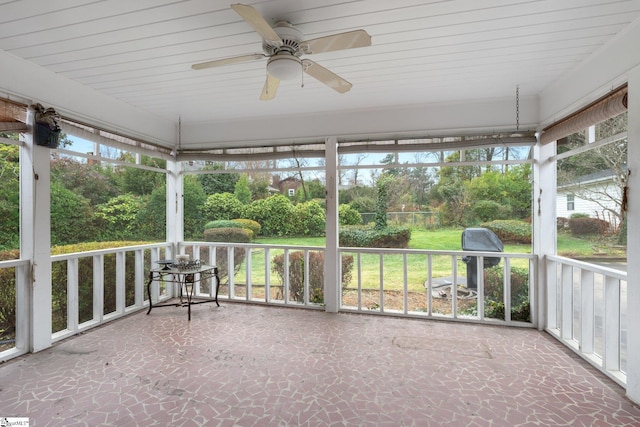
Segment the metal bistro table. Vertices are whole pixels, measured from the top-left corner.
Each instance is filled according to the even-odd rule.
[[[149,279],[147,285],[147,289],[149,304],[148,315],[154,307],[181,306],[188,306],[188,320],[191,321],[191,305],[213,302],[219,307],[218,298],[218,294],[220,283],[217,267],[203,264],[201,264],[196,267],[180,267],[175,264],[164,263],[165,267],[151,269],[149,272]],[[162,279],[169,283],[177,283],[180,288],[180,302],[174,303],[153,304],[151,296],[151,286],[154,281],[161,281]],[[215,278],[215,299],[193,299],[195,284],[211,278]],[[186,294],[186,303],[183,299],[183,286]]]

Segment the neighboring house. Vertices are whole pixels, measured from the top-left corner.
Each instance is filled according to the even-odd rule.
[[[590,217],[603,219],[611,223],[612,225],[617,226],[617,217],[611,213],[611,211],[618,212],[620,208],[620,202],[622,197],[620,188],[613,182],[613,171],[607,170],[580,177],[575,183],[559,186],[557,187],[556,212],[558,218],[570,218],[574,213],[586,214]]]
[[[280,181],[279,176],[275,175],[273,177],[273,187],[277,188],[280,193],[290,197],[294,196],[296,191],[301,187],[302,183],[298,178],[292,177],[288,177],[281,180]]]

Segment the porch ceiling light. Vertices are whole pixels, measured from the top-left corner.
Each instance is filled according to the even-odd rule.
[[[267,64],[267,72],[274,77],[280,80],[291,80],[301,76],[302,70],[302,62],[300,58],[296,56],[287,54],[279,54],[270,58]]]

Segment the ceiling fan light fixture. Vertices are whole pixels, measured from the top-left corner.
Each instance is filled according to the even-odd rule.
[[[299,57],[292,55],[277,55],[270,58],[267,64],[267,72],[274,77],[280,80],[290,80],[299,78],[302,72],[302,62]]]

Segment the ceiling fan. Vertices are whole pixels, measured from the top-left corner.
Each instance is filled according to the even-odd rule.
[[[197,70],[222,66],[267,58],[267,78],[260,99],[265,100],[274,99],[280,80],[289,80],[300,76],[302,71],[340,93],[345,93],[351,89],[352,84],[334,73],[311,60],[300,58],[305,55],[371,46],[371,36],[364,30],[356,30],[309,40],[305,40],[302,32],[289,23],[284,21],[277,22],[272,28],[257,10],[251,6],[240,4],[232,4],[231,8],[255,30],[263,39],[262,47],[264,53],[256,53],[200,63],[192,65],[193,69]]]

